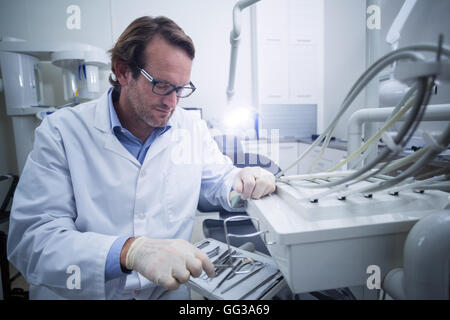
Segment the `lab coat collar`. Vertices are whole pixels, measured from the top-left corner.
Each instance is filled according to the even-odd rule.
[[[120,142],[111,131],[110,119],[108,105],[108,90],[97,100],[95,107],[94,126],[96,128],[105,134],[104,148],[121,156],[129,160],[135,164],[135,165],[140,166],[139,161],[133,157]]]
[[[105,133],[109,132],[110,134],[111,132],[110,119],[109,115],[108,102],[108,91],[106,91],[97,101],[95,113],[94,126],[101,131]]]
[[[111,88],[102,95],[97,101],[97,105],[95,115],[94,126],[98,129],[103,132],[108,132],[113,133],[112,130],[110,117],[109,106],[108,108],[109,91],[113,89]],[[170,128],[175,126],[178,127],[177,122],[175,119],[176,117],[178,106],[174,112],[174,113],[167,123],[166,128]]]
[[[174,140],[174,129],[181,128],[178,107],[176,107],[174,112],[168,122],[165,128],[173,128],[166,131],[157,138],[155,140],[152,144],[147,152],[146,156],[143,163],[143,167],[147,163],[153,158],[168,147]]]
[[[99,98],[96,105],[94,125],[97,129],[107,134],[104,147],[108,150],[117,154],[131,161],[138,166],[141,166],[138,160],[131,154],[126,149],[120,142],[114,134],[112,130],[108,105],[108,90]],[[169,130],[157,138],[149,149],[143,164],[149,161],[162,151],[167,148],[172,140],[172,130]],[[177,120],[178,116],[178,108],[176,108],[172,116],[169,120],[167,125],[171,127],[179,128],[180,126]]]
[[[123,129],[122,125],[117,115],[113,102],[113,98],[112,96],[114,88],[112,86],[108,91],[108,107],[110,118],[111,128],[111,132],[115,133],[113,132],[117,129],[115,128]],[[171,126],[169,122],[168,123],[165,127],[155,128],[155,132],[156,131],[158,135],[162,135],[165,132],[170,129]],[[172,119],[170,117],[169,121]]]

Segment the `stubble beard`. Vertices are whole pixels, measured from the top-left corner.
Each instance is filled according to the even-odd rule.
[[[152,114],[152,110],[157,106],[153,105],[149,108],[143,107],[143,105],[141,104],[132,104],[132,107],[134,111],[137,118],[149,126],[153,128],[162,127],[166,126],[167,123],[169,119],[172,114],[171,114],[166,118],[162,118],[156,117]],[[161,107],[159,108],[163,108],[165,107]]]
[[[144,103],[138,97],[137,90],[137,85],[133,89],[132,94],[128,96],[129,104],[134,113],[136,120],[144,123],[151,128],[155,128],[162,127],[166,126],[168,121],[172,115],[173,111],[167,116],[169,117],[161,118],[157,117],[152,113],[155,108],[165,109],[166,110],[170,108],[165,105],[151,105],[150,107],[146,107]]]

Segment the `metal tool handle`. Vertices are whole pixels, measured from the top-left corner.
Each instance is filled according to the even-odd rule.
[[[259,219],[255,217],[245,216],[240,215],[242,216],[236,216],[230,217],[224,220],[224,225],[226,240],[228,247],[229,251],[230,249],[229,237],[251,237],[263,234],[262,238],[265,244],[268,245],[273,245],[277,243],[275,242],[271,242],[267,241],[266,235],[269,231],[268,230],[262,231],[261,231]],[[257,232],[248,234],[232,234],[228,233],[227,222],[230,221],[241,221],[243,220],[255,220],[257,223]]]
[[[278,243],[275,241],[268,241],[266,237],[267,233],[269,233],[269,230],[265,230],[267,231],[264,231],[263,236],[263,240],[266,245],[274,245]]]
[[[240,238],[247,237],[251,237],[259,235],[264,233],[265,232],[260,230],[260,224],[259,219],[255,218],[256,217],[244,216],[234,216],[228,218],[224,220],[224,225],[226,240],[228,248],[228,250],[231,250],[230,241],[229,242],[229,237],[236,237]],[[249,234],[232,234],[228,233],[227,222],[232,221],[234,221],[251,220],[249,219],[257,221],[257,232]]]

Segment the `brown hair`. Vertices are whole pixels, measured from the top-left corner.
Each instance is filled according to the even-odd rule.
[[[120,36],[113,48],[109,52],[111,55],[111,70],[115,75],[114,65],[115,61],[121,61],[129,66],[135,80],[139,75],[139,71],[136,67],[145,68],[145,49],[147,44],[152,40],[155,35],[159,35],[171,44],[183,49],[192,60],[195,56],[195,48],[192,39],[184,33],[184,32],[175,22],[168,18],[162,16],[154,18],[147,16],[143,16],[133,21]],[[120,91],[120,83],[110,75],[109,82],[113,85],[115,90]]]

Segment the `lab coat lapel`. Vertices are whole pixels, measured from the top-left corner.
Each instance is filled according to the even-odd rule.
[[[135,157],[131,154],[126,149],[112,132],[111,129],[111,122],[109,114],[108,103],[108,95],[106,91],[98,101],[95,113],[94,126],[104,134],[104,148],[119,155],[132,162],[139,166],[140,164]]]
[[[141,166],[138,160],[122,145],[115,135],[109,133],[106,137],[104,147],[108,150],[117,154],[131,161],[137,165],[137,166]]]
[[[144,164],[149,162],[153,158],[170,146],[176,139],[176,135],[173,133],[178,129],[180,129],[180,125],[179,112],[177,107],[169,120],[167,125],[171,128],[165,132],[154,141],[150,147],[148,151],[145,159]]]
[[[145,158],[144,163],[148,162],[169,146],[172,140],[172,136],[173,132],[172,128],[171,128],[156,139],[150,147]]]

